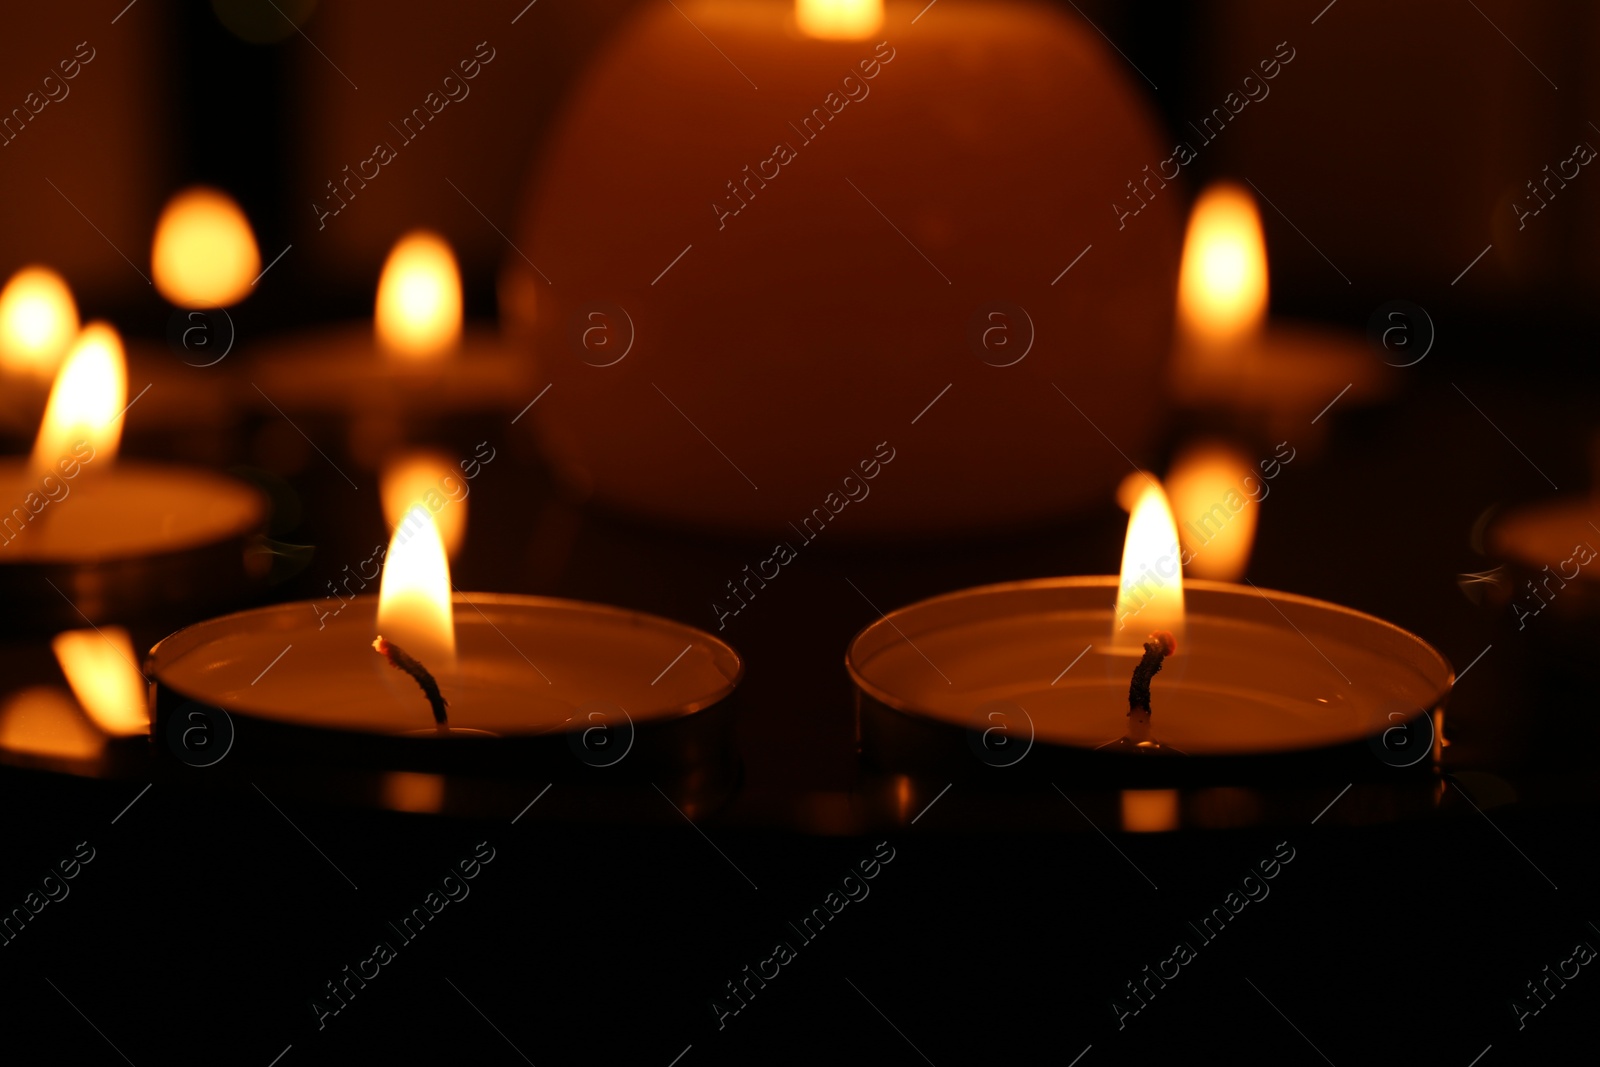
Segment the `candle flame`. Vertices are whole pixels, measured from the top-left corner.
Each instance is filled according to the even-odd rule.
[[[812,38],[846,40],[857,40],[869,38],[880,30],[884,21],[884,0],[796,0],[796,24],[803,34]]]
[[[1158,484],[1147,483],[1130,515],[1122,559],[1112,647],[1123,650],[1139,650],[1147,636],[1154,630],[1171,630],[1180,649],[1184,647],[1184,609],[1179,543],[1172,513],[1165,494]]]
[[[375,317],[378,342],[383,349],[400,357],[413,360],[441,359],[458,345],[462,328],[462,304],[461,283],[456,261],[448,242],[434,233],[419,230],[402,237],[390,252],[381,274],[376,301]]]
[[[0,748],[11,752],[64,759],[91,760],[101,755],[106,741],[85,718],[68,693],[56,686],[38,686],[21,690],[9,698],[0,710]]]
[[[1152,833],[1172,831],[1178,829],[1180,806],[1178,790],[1172,789],[1153,789],[1149,790],[1123,790],[1120,794],[1122,828],[1124,832]]]
[[[454,464],[440,452],[418,451],[405,454],[385,466],[381,479],[381,494],[385,519],[391,528],[398,527],[412,507],[422,506],[433,516],[448,558],[455,560],[464,537],[467,517],[466,486]]]
[[[149,721],[145,679],[134,665],[136,661],[131,637],[124,628],[109,626],[98,629],[64,631],[52,639],[52,648],[71,689],[91,720],[105,733],[114,736],[131,736],[148,733]]]
[[[1258,515],[1258,500],[1247,488],[1253,482],[1264,500],[1265,483],[1259,480],[1249,458],[1237,449],[1221,444],[1203,444],[1189,449],[1177,460],[1166,482],[1190,559],[1185,569],[1190,576],[1236,582],[1244,574],[1251,555]]]
[[[45,378],[55,374],[61,358],[79,331],[79,315],[71,290],[59,274],[43,266],[30,266],[17,271],[0,292],[0,369]]]
[[[1206,346],[1225,346],[1247,339],[1258,331],[1265,318],[1268,299],[1268,278],[1265,245],[1259,214],[1250,193],[1233,183],[1214,183],[1201,194],[1192,211],[1183,250],[1179,283],[1179,322],[1184,332]]]
[[[98,321],[85,326],[56,376],[32,454],[32,467],[38,471],[52,470],[61,459],[76,452],[80,443],[86,443],[103,466],[115,457],[120,444],[123,412],[127,405],[126,363],[120,338],[112,326]]]
[[[156,287],[169,302],[187,308],[218,308],[235,304],[247,296],[261,269],[259,251],[249,221],[237,203],[224,192],[204,187],[194,187],[175,194],[165,207],[157,224],[151,255],[152,276]]]
[[[449,562],[437,527],[425,506],[412,506],[394,530],[386,558],[379,594],[378,620],[379,632],[386,640],[401,647],[435,675],[454,668],[456,652]]]

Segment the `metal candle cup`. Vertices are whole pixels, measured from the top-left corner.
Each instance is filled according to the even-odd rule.
[[[1323,601],[1227,583],[1186,581],[1186,634],[1152,685],[1152,726],[1157,739],[1190,755],[1161,759],[1093,751],[1126,733],[1129,678],[1138,654],[1111,648],[1112,611],[1119,581],[1112,575],[1038,580],[968,589],[903,607],[865,628],[851,643],[845,662],[855,684],[859,739],[866,758],[894,770],[921,771],[1035,765],[1113,779],[1192,780],[1299,773],[1318,766],[1432,769],[1442,746],[1443,707],[1454,677],[1448,661],[1420,638],[1381,619]]]

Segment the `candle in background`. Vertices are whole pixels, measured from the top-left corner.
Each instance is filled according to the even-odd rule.
[[[168,301],[183,308],[198,309],[228,307],[246,298],[262,267],[254,233],[241,207],[224,192],[204,187],[193,187],[172,196],[160,215],[152,245],[151,264],[154,285]]]
[[[385,521],[391,530],[400,526],[413,507],[422,506],[432,515],[449,560],[457,559],[466,532],[467,502],[459,470],[449,457],[437,451],[418,450],[403,454],[385,464],[381,477],[381,494]],[[458,499],[451,489],[453,484],[463,493]]]
[[[1196,200],[1186,233],[1179,279],[1176,338],[1171,386],[1174,398],[1187,408],[1216,413],[1232,429],[1243,423],[1247,430],[1272,440],[1292,433],[1309,444],[1319,443],[1328,426],[1319,413],[1337,400],[1342,408],[1367,403],[1392,395],[1395,381],[1359,337],[1322,327],[1272,325],[1267,320],[1269,283],[1265,240],[1255,199],[1243,186],[1221,181],[1207,188]]]
[[[380,276],[375,305],[375,331],[380,348],[392,357],[421,361],[439,360],[451,354],[460,344],[462,328],[462,300],[460,276],[453,252],[443,238],[427,231],[414,231],[400,238],[389,254]]]
[[[78,312],[71,290],[63,278],[49,267],[29,266],[15,272],[0,293],[0,371],[7,376],[28,376],[44,381],[53,379],[59,362],[80,329]]]
[[[536,169],[514,243],[527,256],[507,255],[505,293],[538,293],[502,307],[532,338],[558,400],[528,413],[559,476],[601,503],[675,525],[788,536],[847,474],[852,493],[875,447],[896,457],[827,537],[923,536],[1049,519],[1104,501],[1118,478],[1098,423],[1134,456],[1152,447],[1165,415],[1156,382],[1170,353],[1180,195],[1150,169],[1170,148],[1132,71],[1090,25],[1048,4],[984,1],[685,0],[638,6],[574,87]],[[1120,220],[1110,205],[1145,179],[1155,195],[1137,217]],[[602,362],[588,340],[632,338],[626,358]]]
[[[262,560],[251,546],[266,517],[266,502],[252,486],[199,468],[120,460],[123,423],[130,406],[123,348],[117,332],[105,322],[91,322],[83,330],[56,375],[29,458],[0,461],[0,598],[11,597],[14,606],[3,625],[33,631],[56,631],[89,621],[96,624],[132,617],[148,619],[198,606],[220,606],[255,585]]]
[[[795,14],[797,28],[806,36],[819,39],[858,40],[867,39],[881,30],[884,22],[884,0],[797,0]]]
[[[51,384],[65,354],[77,336],[80,326],[78,310],[69,286],[59,274],[46,266],[28,266],[14,273],[0,292],[0,428],[10,433],[30,433],[36,427]]]
[[[1249,485],[1263,486],[1248,456],[1236,447],[1219,442],[1203,442],[1189,447],[1175,460],[1165,482],[1188,560],[1183,572],[1188,576],[1234,582],[1242,578],[1248,565],[1253,544],[1261,499],[1249,491]]]
[[[1254,201],[1244,189],[1230,183],[1219,183],[1206,189],[1196,201],[1185,237],[1179,279],[1178,347],[1173,372],[1179,390],[1220,391],[1222,396],[1238,396],[1245,385],[1246,374],[1257,353],[1268,306],[1268,277],[1264,234]]]
[[[255,404],[268,419],[309,417],[333,422],[352,460],[365,469],[378,469],[415,439],[438,439],[445,419],[524,409],[537,395],[529,369],[532,361],[511,351],[488,328],[464,326],[461,277],[449,244],[438,234],[417,230],[400,237],[387,256],[377,283],[373,321],[311,332],[266,345],[254,353],[250,376]]]
[[[1121,827],[1124,832],[1135,833],[1148,833],[1169,832],[1177,829],[1180,821],[1180,797],[1178,791],[1173,789],[1160,789],[1138,790],[1120,790]]]

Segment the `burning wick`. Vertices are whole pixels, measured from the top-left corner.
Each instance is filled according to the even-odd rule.
[[[1143,645],[1144,653],[1133,672],[1129,689],[1128,731],[1125,736],[1101,746],[1100,749],[1117,749],[1149,754],[1186,754],[1169,745],[1164,745],[1153,738],[1150,725],[1151,711],[1151,684],[1154,677],[1162,668],[1164,659],[1176,652],[1176,640],[1172,633],[1165,631],[1156,631],[1151,633]]]
[[[447,729],[447,701],[443,696],[435,679],[421,663],[398,646],[387,641],[380,634],[372,644],[373,649],[383,656],[391,666],[409,675],[421,688],[431,707],[437,725],[442,730]]]

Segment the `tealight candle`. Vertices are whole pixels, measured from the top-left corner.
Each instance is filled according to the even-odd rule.
[[[1454,678],[1447,660],[1419,638],[1378,618],[1336,605],[1290,594],[1210,581],[1183,581],[1171,519],[1152,519],[1149,511],[1166,506],[1159,487],[1150,487],[1131,518],[1122,579],[1109,576],[1047,579],[976,588],[934,598],[896,611],[864,629],[851,644],[846,664],[857,686],[861,742],[870,755],[899,758],[894,746],[927,744],[927,724],[978,732],[1002,727],[1020,759],[1030,740],[1046,749],[1085,754],[1126,737],[1138,741],[1137,709],[1130,709],[1130,680],[1152,630],[1176,631],[1176,649],[1149,683],[1147,718],[1152,739],[1189,757],[1153,760],[1111,752],[1096,754],[1101,761],[1130,760],[1152,774],[1204,774],[1207,761],[1300,755],[1366,744],[1391,732],[1391,750],[1409,742],[1413,751],[1369,757],[1373,768],[1416,765],[1440,753],[1443,703]],[[1126,763],[1100,763],[1098,768],[1143,773]]]
[[[402,443],[402,425],[459,414],[520,409],[535,399],[528,359],[511,352],[491,329],[463,327],[460,275],[452,252],[441,236],[418,230],[401,238],[386,261],[378,284],[374,322],[304,334],[258,350],[249,371],[257,405],[270,414],[328,416],[347,423],[350,451],[363,466],[373,467]]]
[[[1226,182],[1208,187],[1196,201],[1188,225],[1179,277],[1177,339],[1172,382],[1175,398],[1188,407],[1225,409],[1264,420],[1268,433],[1294,431],[1304,438],[1308,421],[1336,399],[1345,406],[1376,401],[1393,390],[1393,380],[1361,341],[1328,329],[1267,323],[1269,281],[1265,242],[1255,200],[1245,188]]]
[[[515,759],[541,741],[585,746],[596,731],[607,732],[620,761],[636,733],[692,739],[707,760],[729,750],[724,702],[742,677],[742,662],[728,644],[686,625],[620,608],[539,597],[452,593],[442,542],[425,508],[415,508],[394,532],[378,599],[358,598],[332,617],[308,603],[283,604],[210,620],[170,635],[151,650],[146,669],[154,684],[157,734],[194,703],[226,711],[235,725],[240,752],[293,752],[296,758],[434,764],[438,761]]]
[[[244,483],[197,468],[117,461],[123,417],[129,405],[121,339],[109,325],[96,322],[85,327],[58,373],[30,459],[0,461],[0,589],[12,601],[7,626],[54,630],[138,614],[146,616],[220,601],[249,584],[248,544],[264,523],[267,506],[258,491]]]
[[[50,385],[66,352],[76,338],[80,328],[78,311],[70,288],[62,277],[50,268],[36,265],[19,269],[0,291],[0,401],[0,426],[21,431],[36,424]]]

